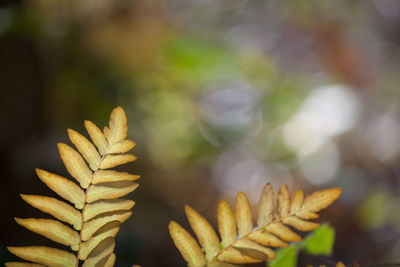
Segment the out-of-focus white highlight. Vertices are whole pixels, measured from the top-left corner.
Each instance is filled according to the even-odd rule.
[[[399,122],[395,120],[392,116],[393,115],[385,114],[373,122],[368,128],[366,136],[367,142],[369,143],[372,155],[382,162],[390,161],[398,155],[400,151],[400,126]]]
[[[330,182],[335,176],[340,168],[340,155],[338,150],[335,144],[331,142],[327,142],[317,151],[311,154],[300,156],[298,159],[298,163],[300,172],[310,183],[318,185]]]
[[[313,90],[300,107],[299,111],[290,118],[288,122],[283,125],[283,139],[287,147],[294,152],[298,154],[310,154],[316,151],[333,137],[349,130],[353,127],[359,117],[360,107],[360,103],[358,97],[347,87],[343,85],[331,85],[319,87]]]
[[[293,116],[282,128],[284,141],[287,147],[294,152],[300,154],[307,154],[311,153],[315,151],[326,141],[328,137],[322,125],[315,114],[311,114],[307,112],[301,111]]]

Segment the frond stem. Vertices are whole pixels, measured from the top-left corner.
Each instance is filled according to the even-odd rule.
[[[88,186],[86,190],[85,188],[85,196],[83,206],[81,211],[82,219],[82,224],[80,232],[79,248],[77,252],[77,256],[78,260],[75,267],[78,267],[79,265],[79,259],[81,250],[82,238],[82,231],[84,223],[84,211],[87,204],[87,193],[89,189],[92,184],[92,180],[97,171],[99,171],[100,167],[101,164],[104,159],[109,153],[111,147],[113,143],[114,142],[110,142],[108,147],[104,154],[99,161],[97,169],[93,171],[91,178]]]
[[[221,250],[209,261],[208,261],[207,265],[214,262],[218,260],[218,256],[219,256],[225,251],[229,248],[234,247],[234,246],[236,243],[244,238],[246,238],[251,234],[259,230],[261,230],[269,225],[273,223],[280,222],[282,222],[283,218],[282,217],[278,219],[276,219],[264,225],[254,228],[253,230],[237,239],[233,242]],[[295,215],[296,214],[289,214],[287,217]]]

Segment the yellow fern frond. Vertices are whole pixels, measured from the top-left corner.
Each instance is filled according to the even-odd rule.
[[[74,130],[68,128],[69,139],[76,149],[66,144],[59,143],[58,147],[60,156],[68,172],[80,185],[65,177],[40,169],[35,170],[41,181],[66,202],[51,197],[35,195],[21,195],[22,199],[34,207],[54,217],[58,220],[29,218],[25,219],[15,218],[16,222],[22,226],[53,241],[71,248],[74,253],[59,249],[41,246],[19,247],[7,247],[10,252],[23,259],[30,262],[8,262],[5,266],[26,266],[75,267],[79,265],[79,261],[83,261],[82,267],[113,266],[115,261],[115,242],[114,238],[118,232],[121,224],[133,214],[129,210],[134,206],[134,201],[119,198],[135,190],[139,185],[135,182],[140,176],[109,169],[136,160],[135,156],[126,153],[135,146],[134,142],[126,139],[128,127],[125,113],[121,107],[117,107],[111,112],[109,127],[105,127],[104,133],[93,123],[86,120],[84,124],[91,140]],[[63,223],[72,225],[73,229],[69,226]]]
[[[270,261],[276,257],[275,252],[269,247],[287,247],[289,242],[300,242],[301,238],[291,227],[301,231],[310,231],[316,229],[320,224],[307,220],[318,217],[318,212],[332,204],[341,195],[341,188],[336,188],[318,191],[304,198],[304,192],[299,190],[291,198],[289,190],[286,184],[281,188],[276,197],[271,185],[267,184],[263,189],[258,206],[257,226],[253,227],[252,212],[247,197],[243,192],[239,192],[236,197],[236,203],[234,211],[228,202],[221,200],[217,209],[217,215],[218,229],[221,240],[212,226],[202,215],[189,206],[185,206],[185,211],[190,225],[200,244],[182,227],[172,220],[169,225],[169,232],[176,246],[190,267],[216,266],[232,266],[229,264],[240,264]]]

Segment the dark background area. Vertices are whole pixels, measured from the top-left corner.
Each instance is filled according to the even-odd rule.
[[[299,260],[302,267],[305,263],[322,264],[341,260],[347,264],[354,260],[365,263],[400,262],[400,230],[400,89],[400,2],[393,0],[359,1],[213,1],[209,0],[127,1],[92,0],[80,1],[29,0],[25,1],[3,1],[0,5],[0,116],[1,181],[0,262],[16,259],[6,250],[5,245],[57,245],[17,225],[13,217],[45,217],[21,200],[19,193],[55,195],[34,175],[35,167],[68,176],[56,149],[56,142],[68,142],[66,129],[71,128],[85,134],[83,120],[88,119],[103,127],[112,109],[121,104],[128,115],[129,137],[138,144],[132,152],[139,158],[125,169],[141,176],[140,187],[128,197],[136,201],[132,217],[123,225],[116,239],[117,266],[185,266],[169,236],[167,225],[172,219],[188,227],[183,208],[186,202],[215,223],[216,204],[222,197],[232,203],[236,192],[245,191],[255,206],[263,184],[271,182],[277,191],[285,182],[293,192],[301,187],[307,193],[326,187],[343,187],[342,198],[321,215],[321,221],[329,221],[337,233],[334,254],[327,258],[302,255]]]

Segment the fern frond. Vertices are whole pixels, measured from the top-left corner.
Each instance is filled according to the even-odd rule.
[[[169,225],[169,232],[176,246],[190,267],[215,266],[231,266],[228,264],[240,264],[270,261],[276,257],[275,252],[271,248],[289,246],[288,242],[300,242],[301,238],[291,227],[301,231],[310,231],[316,229],[320,224],[307,220],[319,217],[316,213],[332,204],[341,195],[341,188],[336,188],[318,191],[304,198],[304,194],[301,189],[291,196],[288,188],[285,184],[278,193],[276,198],[271,184],[266,184],[260,197],[258,208],[257,225],[253,227],[252,212],[247,197],[243,192],[238,192],[234,212],[228,201],[222,200],[218,203],[217,213],[218,230],[221,240],[212,226],[202,215],[189,206],[185,205],[185,211],[190,225],[200,244],[182,227],[172,220]]]
[[[120,229],[120,225],[128,219],[133,213],[129,211],[136,202],[120,198],[135,190],[139,185],[135,182],[140,176],[109,169],[136,160],[135,156],[126,153],[135,146],[135,142],[125,139],[127,135],[127,121],[125,113],[121,107],[117,107],[111,113],[109,127],[105,127],[103,133],[93,122],[85,121],[84,125],[92,141],[71,128],[67,130],[70,141],[75,146],[76,150],[67,144],[59,143],[58,148],[60,156],[68,172],[80,185],[65,177],[40,169],[35,169],[40,180],[65,201],[45,196],[21,194],[22,199],[34,207],[53,216],[57,220],[28,218],[27,219],[15,218],[16,222],[22,226],[53,241],[71,248],[76,254],[59,249],[41,246],[19,247],[8,247],[9,251],[19,257],[32,263],[14,262],[6,263],[6,266],[47,266],[54,267],[61,266],[75,267],[79,265],[79,261],[83,261],[82,267],[113,266],[115,259],[114,249],[116,244],[114,238]],[[73,229],[69,226],[63,223],[72,225]]]

